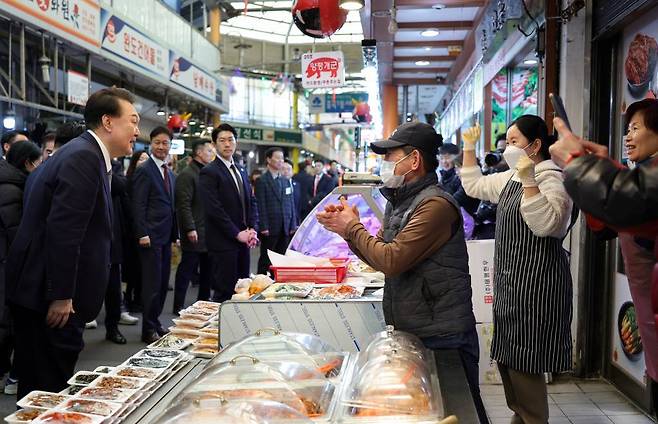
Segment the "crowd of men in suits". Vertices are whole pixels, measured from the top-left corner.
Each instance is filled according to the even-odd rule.
[[[338,172],[333,165],[327,171],[322,161],[300,164],[300,171],[293,177],[293,167],[281,148],[273,147],[265,152],[266,168],[252,186],[241,161],[236,159],[237,131],[227,123],[213,129],[211,139],[194,142],[188,163],[177,176],[167,163],[173,135],[166,127],[156,127],[150,134],[150,153],[134,152],[126,174],[116,158],[129,156],[139,133],[139,115],[134,106],[135,97],[127,90],[111,87],[92,93],[84,111],[85,125],[73,128],[66,139],[47,144],[47,160],[26,178],[20,224],[0,261],[5,267],[4,299],[0,299],[11,318],[1,317],[12,333],[11,341],[0,340],[0,344],[12,343],[14,352],[11,376],[18,380],[18,398],[34,390],[59,391],[65,388],[84,345],[82,336],[86,323],[94,320],[105,302],[107,339],[119,344],[127,342],[118,329],[122,300],[121,281],[127,282],[126,299],[140,304],[142,312],[142,342],[151,343],[167,332],[160,319],[169,287],[173,245],[179,243],[183,253],[174,278],[174,314],[185,307],[189,282],[198,274],[198,299],[221,302],[231,298],[237,280],[248,276],[250,269],[250,249],[260,245],[259,274],[269,271],[268,249],[283,254],[303,218],[337,185]]]

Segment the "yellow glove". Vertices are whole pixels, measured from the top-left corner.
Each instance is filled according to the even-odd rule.
[[[465,151],[474,151],[477,142],[480,138],[481,130],[478,122],[475,126],[468,129],[462,133],[463,149]]]
[[[537,183],[535,179],[535,164],[532,159],[527,156],[522,156],[518,161],[516,168],[517,170],[517,175],[523,186],[524,187],[537,187]]]

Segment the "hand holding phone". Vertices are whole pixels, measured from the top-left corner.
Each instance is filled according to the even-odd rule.
[[[556,115],[558,117],[563,120],[566,125],[570,131],[572,130],[571,126],[569,122],[565,108],[562,100],[559,95],[553,93],[549,93],[549,98],[551,102]]]

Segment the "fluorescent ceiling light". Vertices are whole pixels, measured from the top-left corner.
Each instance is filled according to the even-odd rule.
[[[351,11],[355,10],[359,10],[364,7],[364,0],[340,0],[340,8]]]
[[[427,66],[431,63],[430,62],[425,60],[420,60],[422,61],[417,61],[416,60],[415,65],[420,66]]]
[[[439,31],[436,29],[427,29],[421,32],[421,34],[422,36],[427,37],[433,37],[439,34]]]
[[[528,59],[523,62],[526,65],[535,65],[539,62],[535,59]]]
[[[438,10],[440,10],[446,7],[444,4],[438,3],[433,5],[432,4],[432,8]]]

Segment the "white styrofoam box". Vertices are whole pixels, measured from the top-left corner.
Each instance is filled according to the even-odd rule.
[[[476,327],[479,339],[480,356],[479,363],[479,378],[480,384],[488,385],[495,384],[502,384],[501,378],[497,366],[491,361],[491,346],[493,335],[493,323],[489,322],[485,323],[476,324]]]
[[[469,258],[469,270],[471,277],[473,310],[475,315],[476,322],[481,323],[493,322],[493,315],[492,311],[493,301],[493,279],[494,269],[493,265],[494,253],[494,240],[475,240],[466,242]]]

